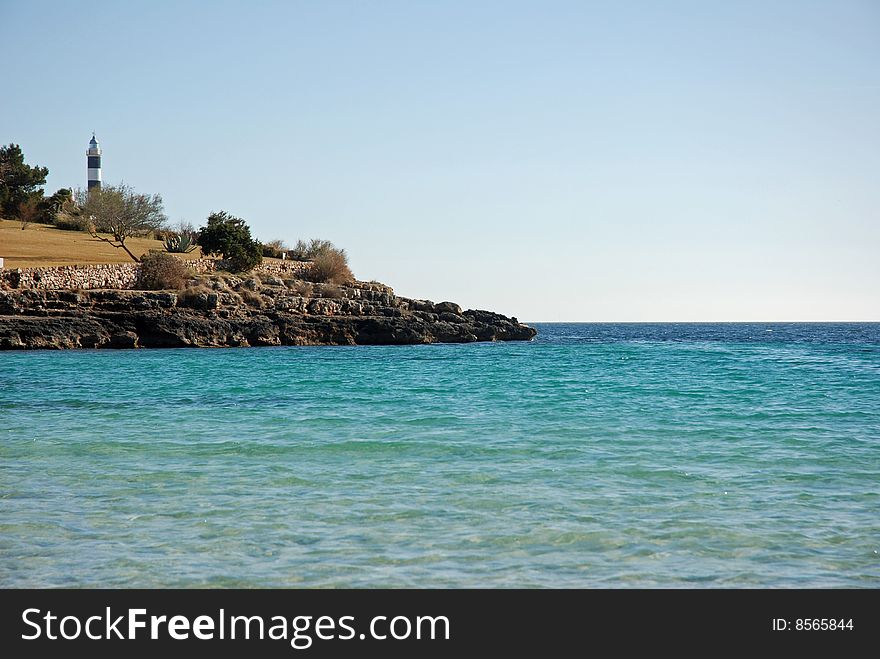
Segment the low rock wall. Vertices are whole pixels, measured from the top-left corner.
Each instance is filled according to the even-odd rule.
[[[0,287],[19,289],[65,290],[120,289],[136,289],[139,278],[140,265],[136,263],[116,263],[33,268],[0,269]],[[285,261],[265,261],[252,272],[258,275],[265,274],[291,278],[302,278],[311,267],[311,262]],[[187,265],[197,274],[203,274],[225,269],[225,261],[214,259],[202,258],[185,261]]]

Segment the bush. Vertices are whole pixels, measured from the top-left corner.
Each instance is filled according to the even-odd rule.
[[[259,293],[249,290],[245,288],[241,288],[238,293],[238,294],[244,303],[250,306],[260,309],[268,304],[267,299]]]
[[[142,257],[139,285],[143,290],[177,290],[183,288],[186,282],[193,277],[193,272],[179,259],[164,252],[152,252]]]
[[[250,270],[262,261],[262,245],[251,237],[250,229],[242,219],[233,216],[223,211],[213,213],[209,216],[207,225],[199,230],[198,243],[202,248],[202,252],[206,255],[216,254],[228,261],[228,268],[233,272],[244,272]]]
[[[89,227],[90,225],[88,219],[83,216],[69,213],[58,213],[54,222],[54,227],[61,230],[78,231],[89,231]]]
[[[289,258],[299,261],[307,261],[312,260],[321,254],[328,251],[335,250],[335,246],[330,241],[318,239],[312,239],[307,242],[302,240],[298,240],[294,247],[288,251]]]
[[[164,242],[170,238],[176,236],[176,233],[172,230],[162,228],[154,230],[149,236],[153,239]]]
[[[171,231],[176,234],[188,234],[197,235],[198,231],[191,222],[184,220],[180,220],[172,226],[170,228]]]
[[[317,255],[313,260],[309,278],[315,282],[339,284],[349,282],[355,278],[349,267],[347,261],[347,257],[344,249],[329,248]]]
[[[280,259],[283,258],[283,254],[287,251],[287,248],[283,241],[276,239],[262,244],[262,256],[269,258],[276,258]]]
[[[223,255],[227,263],[227,268],[230,272],[237,273],[247,272],[251,270],[262,262],[262,254],[260,242],[255,241],[248,245],[238,245],[233,247],[230,252]]]
[[[287,285],[301,296],[307,298],[312,296],[314,288],[313,284],[309,282],[300,280],[288,280]]]
[[[193,251],[197,248],[196,241],[196,236],[193,234],[173,234],[164,239],[165,250],[170,253],[189,253]]]

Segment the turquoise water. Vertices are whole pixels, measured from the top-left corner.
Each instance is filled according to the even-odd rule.
[[[560,587],[880,586],[880,325],[538,325],[539,338],[529,343],[386,347],[0,353],[0,586]]]

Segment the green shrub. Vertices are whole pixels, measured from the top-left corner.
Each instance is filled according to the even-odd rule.
[[[193,277],[193,272],[178,258],[163,252],[151,252],[141,257],[141,268],[139,282],[139,287],[145,290],[177,290],[183,288],[187,281]]]
[[[193,251],[197,248],[196,240],[196,236],[192,234],[172,234],[164,240],[165,250],[170,253],[189,253]]]
[[[237,273],[247,272],[251,270],[262,262],[261,244],[255,241],[248,245],[237,245],[231,248],[230,253],[223,255],[226,262],[226,266],[230,272]]]
[[[199,230],[198,243],[205,255],[217,254],[227,261],[227,267],[232,272],[243,272],[251,270],[262,261],[262,245],[251,237],[250,229],[242,219],[233,216],[223,211],[213,213],[209,216],[207,225]]]

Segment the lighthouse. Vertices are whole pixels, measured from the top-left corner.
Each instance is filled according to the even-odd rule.
[[[87,152],[87,159],[88,175],[87,188],[89,191],[95,188],[101,189],[101,150],[93,132]]]

